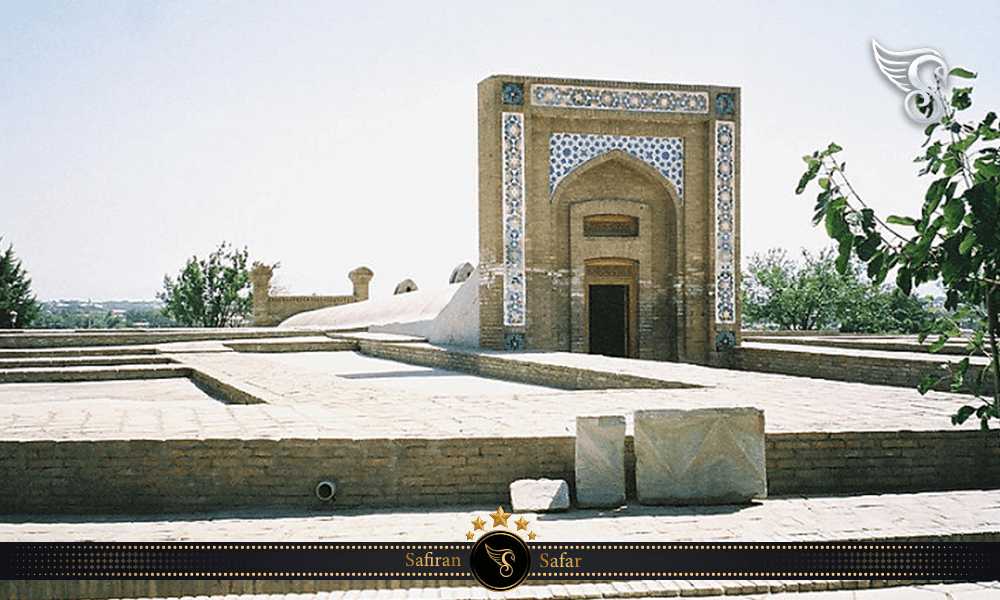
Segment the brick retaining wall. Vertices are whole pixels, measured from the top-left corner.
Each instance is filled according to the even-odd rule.
[[[609,371],[600,371],[590,368],[548,364],[517,359],[515,355],[494,355],[477,351],[465,352],[424,344],[387,343],[377,341],[359,340],[360,352],[367,355],[402,362],[473,374],[484,377],[571,390],[648,388],[659,389],[699,387],[694,385]]]
[[[976,430],[953,430],[949,431],[921,431],[766,434],[766,463],[769,494],[778,495],[867,493],[967,489],[986,489],[1000,487],[1000,434],[995,430],[986,433]]]
[[[0,349],[40,349],[146,345],[182,342],[299,337],[307,335],[324,335],[325,330],[321,328],[294,328],[285,329],[263,328],[156,328],[152,329],[102,329],[80,330],[11,330],[0,333]]]
[[[338,439],[258,439],[0,442],[0,478],[6,489],[0,497],[0,511],[18,513],[177,512],[251,508],[317,508],[431,506],[463,504],[488,505],[509,502],[508,483],[521,477],[573,479],[574,439],[568,438],[506,438],[362,440]],[[315,485],[326,478],[338,484],[334,502],[323,503],[314,496]]]
[[[187,512],[256,508],[277,508],[334,510],[338,508],[467,505],[489,506],[509,503],[509,482],[524,478],[565,479],[574,490],[574,437],[550,438],[388,439],[176,440],[0,442],[0,479],[6,486],[0,498],[0,511],[11,513]],[[1000,434],[974,431],[767,434],[766,453],[769,495],[864,493],[1000,487]],[[315,484],[328,477],[337,483],[337,498],[330,504],[314,498]],[[634,498],[634,456],[631,437],[626,440],[627,492]]]
[[[916,388],[926,375],[933,373],[944,374],[940,366],[945,358],[956,360],[956,357],[936,357],[930,354],[927,358],[910,356],[895,358],[881,356],[826,352],[793,347],[783,348],[763,348],[744,345],[731,349],[730,354],[731,367],[739,370],[781,374],[831,380],[903,387]],[[982,393],[990,395],[994,389],[992,375],[988,374],[984,381]],[[933,389],[947,391],[951,383],[950,376]],[[978,372],[981,367],[974,364],[969,366],[968,377]]]

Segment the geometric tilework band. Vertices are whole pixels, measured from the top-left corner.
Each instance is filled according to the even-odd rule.
[[[590,87],[567,85],[533,84],[530,90],[531,104],[536,106],[600,110],[614,110],[636,112],[681,113],[708,114],[708,95],[704,92],[697,92],[662,90],[644,90]]]
[[[735,324],[735,194],[734,185],[735,165],[734,150],[736,142],[734,122],[716,121],[715,133],[715,264],[716,322],[722,324]]]
[[[525,228],[524,127],[523,115],[519,113],[502,113],[502,179],[503,193],[504,281],[503,296],[504,326],[523,327],[526,321],[526,305],[524,235]]]

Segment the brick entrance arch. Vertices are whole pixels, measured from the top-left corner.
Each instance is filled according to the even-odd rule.
[[[739,88],[496,76],[479,83],[480,246],[480,344],[487,348],[589,352],[587,261],[616,258],[635,262],[635,286],[597,292],[627,296],[632,310],[628,354],[639,358],[715,364],[723,363],[718,336],[734,336],[739,343],[738,218],[739,180]]]
[[[554,192],[551,204],[553,227],[551,245],[556,251],[555,266],[569,274],[548,298],[557,321],[568,317],[568,340],[556,340],[556,344],[575,352],[592,352],[591,303],[591,285],[623,285],[621,292],[627,296],[629,319],[627,356],[658,360],[676,360],[678,353],[677,313],[680,309],[675,289],[679,284],[677,265],[682,235],[677,226],[678,199],[675,187],[647,164],[619,150],[613,150],[581,165],[562,180]]]

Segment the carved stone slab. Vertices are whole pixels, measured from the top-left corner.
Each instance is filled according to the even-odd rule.
[[[581,507],[597,507],[620,506],[625,503],[625,484],[624,447],[626,427],[625,417],[621,415],[609,416],[577,416],[576,421],[575,467],[576,496],[577,505]]]
[[[649,410],[635,412],[634,435],[636,462],[636,480],[638,500],[644,504],[712,504],[743,503],[766,496],[766,478],[763,410],[739,407],[690,410]]]

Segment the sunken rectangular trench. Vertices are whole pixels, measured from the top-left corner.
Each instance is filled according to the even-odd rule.
[[[11,383],[69,383],[107,381],[150,380],[180,378],[187,379],[213,399],[226,404],[261,404],[262,400],[240,388],[202,370],[179,364],[169,357],[131,357],[102,359],[88,358],[81,360],[27,360],[14,362],[6,361],[0,367],[0,384]]]
[[[390,343],[368,340],[359,340],[359,352],[371,356],[406,363],[466,373],[481,377],[568,390],[643,389],[673,389],[702,387],[694,384],[658,379],[625,373],[520,360],[507,356],[477,352],[464,352],[429,344]]]

